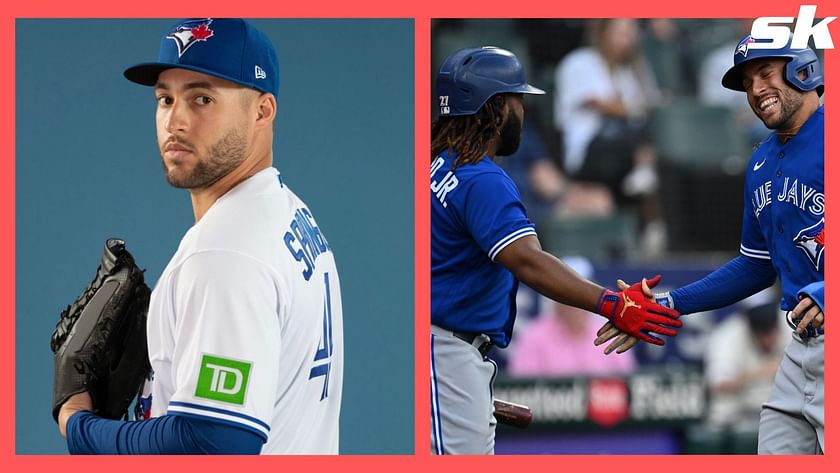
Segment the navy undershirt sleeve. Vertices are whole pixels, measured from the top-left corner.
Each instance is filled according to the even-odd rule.
[[[68,450],[72,454],[259,454],[263,444],[263,438],[253,432],[233,426],[206,420],[177,415],[167,415],[144,421],[121,421],[105,419],[83,410],[71,416],[66,426]]]
[[[744,299],[770,286],[775,282],[776,274],[771,261],[739,255],[702,279],[678,289],[669,292],[674,302],[674,308],[682,314],[706,311],[724,307]]]

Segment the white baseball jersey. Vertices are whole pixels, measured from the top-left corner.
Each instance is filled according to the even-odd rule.
[[[267,439],[261,453],[337,454],[343,374],[343,325],[339,281],[332,252],[307,206],[279,179],[277,170],[269,167],[236,186],[216,201],[200,221],[187,232],[152,292],[148,318],[149,354],[153,372],[151,416],[180,415],[199,417],[245,428]]]

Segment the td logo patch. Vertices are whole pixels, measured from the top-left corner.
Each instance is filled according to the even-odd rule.
[[[252,363],[223,358],[204,354],[202,357],[196,389],[194,396],[232,404],[243,405]]]

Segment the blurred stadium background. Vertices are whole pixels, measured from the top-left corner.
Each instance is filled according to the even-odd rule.
[[[736,43],[749,32],[751,20],[700,19],[599,20],[595,19],[444,19],[432,21],[432,72],[434,76],[445,57],[459,48],[492,45],[513,51],[525,65],[528,82],[547,91],[547,95],[525,98],[526,122],[519,152],[498,162],[516,181],[544,247],[602,285],[614,288],[617,278],[632,281],[662,273],[664,290],[693,282],[738,254],[743,206],[743,176],[752,146],[769,134],[748,108],[744,94],[724,90],[719,80],[730,64]],[[685,327],[663,347],[638,346],[626,354],[605,357],[591,344],[600,321],[589,313],[582,317],[520,285],[518,314],[512,346],[490,353],[501,367],[496,383],[496,397],[532,406],[535,421],[527,431],[499,426],[496,453],[652,454],[657,453],[756,453],[758,416],[761,402],[767,397],[782,348],[790,336],[779,310],[776,287],[732,307],[683,317]],[[628,91],[614,99],[619,111],[605,111],[596,130],[589,130],[589,146],[603,137],[609,123],[619,122],[625,139],[600,141],[605,154],[631,162],[617,171],[605,168],[602,180],[597,166],[584,173],[572,141],[580,138],[579,124],[592,118],[577,116],[574,104],[584,100],[588,83],[606,80]],[[597,77],[593,56],[613,65],[611,77]],[[608,109],[603,104],[588,111]]]

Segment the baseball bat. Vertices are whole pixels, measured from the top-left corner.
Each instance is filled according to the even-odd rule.
[[[532,420],[532,412],[530,408],[526,406],[498,399],[494,399],[494,415],[498,422],[508,425],[523,429],[528,427]]]

